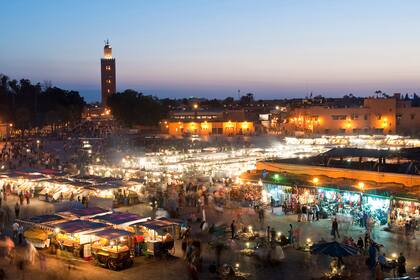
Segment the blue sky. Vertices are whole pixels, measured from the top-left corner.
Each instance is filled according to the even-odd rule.
[[[99,61],[102,54],[103,41],[109,37],[117,62],[117,89],[133,88],[157,96],[183,97],[192,96],[218,97],[235,96],[238,88],[243,92],[254,92],[257,98],[301,97],[311,92],[332,96],[340,96],[344,94],[371,95],[376,88],[388,92],[418,92],[420,88],[420,1],[412,0],[354,0],[350,1],[332,0],[158,0],[70,0],[31,0],[6,1],[2,2],[0,48],[0,72],[15,78],[29,78],[35,81],[51,80],[54,84],[65,88],[78,90],[90,100],[98,99],[100,84]]]

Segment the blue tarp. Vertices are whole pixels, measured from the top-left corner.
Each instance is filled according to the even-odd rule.
[[[69,213],[77,217],[83,217],[92,216],[100,214],[104,214],[110,211],[107,210],[99,207],[92,207],[90,208],[74,209],[70,209],[59,213]]]
[[[55,225],[56,228],[59,228],[61,232],[68,233],[77,233],[86,231],[90,231],[102,228],[105,228],[109,226],[107,225],[102,223],[92,222],[84,220],[72,220],[74,221],[69,221],[61,223]]]
[[[163,218],[165,219],[160,219],[152,220],[135,224],[131,225],[134,226],[142,226],[151,229],[156,230],[156,231],[161,229],[177,225],[180,225],[180,223],[173,221],[169,219]]]
[[[102,220],[101,221],[110,223],[116,225],[120,225],[125,223],[132,222],[143,219],[143,218],[135,214],[131,213],[114,212],[114,213],[103,215],[99,217],[98,216],[98,220]]]
[[[322,243],[316,244],[311,247],[311,253],[314,254],[320,254],[327,255],[333,257],[338,257],[353,256],[358,254],[358,248],[354,247],[334,241],[332,242]]]
[[[40,216],[35,216],[30,218],[28,221],[29,222],[37,224],[41,224],[55,222],[60,220],[64,220],[65,219],[57,215],[38,215]]]

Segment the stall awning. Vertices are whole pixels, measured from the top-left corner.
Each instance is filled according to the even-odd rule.
[[[135,226],[142,226],[151,229],[155,230],[159,230],[165,228],[171,227],[176,225],[180,225],[180,223],[173,221],[169,219],[155,219],[157,220],[152,220],[140,223],[134,224],[132,225]]]
[[[58,213],[58,215],[62,214],[65,215],[67,214],[72,215],[79,218],[86,217],[92,217],[106,214],[111,213],[110,211],[99,207],[92,207],[92,208],[72,209],[61,212]]]
[[[350,148],[334,148],[330,150],[320,155],[320,156],[327,157],[335,158],[344,157],[361,157],[380,158],[384,158],[395,154],[397,153],[392,151],[386,150],[370,149]]]
[[[128,225],[137,223],[144,222],[150,219],[149,217],[141,217],[135,214],[131,213],[114,212],[114,213],[103,215],[102,215],[96,219],[107,223],[108,223],[116,225],[121,225],[123,224]]]
[[[14,178],[19,179],[19,178],[31,180],[35,180],[47,178],[45,175],[38,173],[26,173],[18,172],[12,171],[14,172],[10,172],[2,173],[2,178]]]
[[[38,215],[40,216],[36,216],[32,217],[25,221],[36,224],[46,224],[54,222],[57,222],[61,220],[63,221],[66,220],[62,217],[57,215]]]
[[[68,233],[76,233],[91,232],[99,230],[107,227],[109,226],[103,223],[92,222],[84,220],[72,220],[74,221],[69,221],[61,223],[55,224],[55,228],[58,228],[61,232]]]
[[[94,235],[100,238],[102,238],[110,240],[115,239],[119,239],[120,237],[131,236],[132,234],[131,232],[123,230],[115,229],[106,229],[94,233]]]

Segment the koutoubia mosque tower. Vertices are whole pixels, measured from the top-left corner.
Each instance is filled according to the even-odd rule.
[[[108,96],[116,92],[116,75],[115,58],[112,57],[112,49],[110,45],[108,40],[106,40],[104,48],[104,54],[102,59],[101,57],[101,98],[102,106],[107,106]]]

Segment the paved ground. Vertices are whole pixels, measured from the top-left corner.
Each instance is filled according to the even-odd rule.
[[[4,268],[10,279],[83,279],[146,279],[150,280],[167,279],[189,279],[185,263],[182,259],[179,241],[175,251],[175,257],[170,259],[160,259],[140,257],[136,259],[135,265],[131,268],[116,272],[101,268],[81,260],[72,260],[69,267],[69,260],[61,259],[51,255],[47,256],[47,270],[42,272],[38,263],[27,266],[24,273],[15,265],[9,265],[6,259],[0,259],[0,267]],[[286,258],[283,263],[275,265],[264,264],[252,257],[241,256],[238,251],[245,246],[245,242],[237,242],[232,248],[223,252],[221,262],[234,264],[239,262],[241,271],[250,273],[249,279],[311,279],[319,277],[328,270],[329,258],[325,256],[313,256],[306,252],[299,251],[289,247],[284,249]],[[315,241],[322,238],[329,240],[330,219],[316,222],[296,223],[296,215],[284,216],[277,216],[267,213],[266,218],[262,226],[265,230],[266,225],[274,226],[276,230],[286,233],[289,224],[300,227],[302,243],[307,237]],[[384,245],[385,252],[389,255],[394,252],[403,252],[407,258],[407,270],[420,263],[419,235],[416,240],[407,240],[401,235],[386,232],[375,228],[373,235],[376,241]],[[209,223],[224,223],[229,224],[233,218],[245,225],[251,225],[257,230],[260,226],[257,218],[251,209],[242,208],[233,210],[225,209],[223,213],[219,213],[210,209],[206,210]],[[208,266],[215,260],[215,253],[209,249],[206,242],[212,238],[207,234],[198,233],[198,224],[194,224],[193,229],[203,242],[203,265],[200,279],[217,279],[208,272]],[[373,279],[364,262],[364,257],[356,257],[345,261],[352,272],[353,279]],[[22,208],[23,216],[29,216],[51,212],[54,207],[50,204],[34,200],[29,205]],[[127,207],[119,210],[132,212],[147,216],[151,214],[151,208],[145,205],[139,205],[132,207]],[[363,230],[358,227],[350,227],[349,229],[341,228],[341,235],[351,236],[355,239],[364,234]],[[13,205],[15,198],[8,200],[8,204]],[[19,253],[15,263],[22,254]],[[22,252],[23,248],[19,248],[19,252]]]

